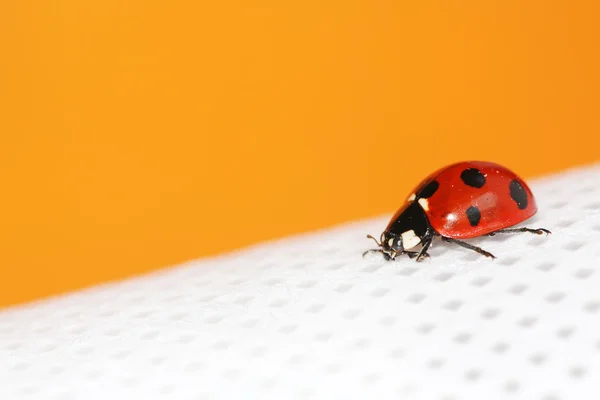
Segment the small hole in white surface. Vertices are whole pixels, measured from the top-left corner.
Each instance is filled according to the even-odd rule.
[[[431,333],[435,327],[433,324],[423,324],[419,326],[416,329],[418,333],[425,335]]]
[[[55,400],[70,400],[75,399],[75,395],[72,393],[67,392],[63,392],[63,393],[58,394],[52,399]]]
[[[478,381],[482,374],[481,370],[477,369],[472,369],[465,372],[465,378],[469,381]]]
[[[460,308],[461,308],[463,304],[461,301],[457,300],[453,300],[448,302],[443,305],[443,308],[450,311],[456,311]]]
[[[591,301],[584,305],[584,310],[590,313],[596,313],[600,308],[600,302],[598,301]]]
[[[215,324],[223,320],[223,316],[219,315],[213,315],[204,319],[204,322],[208,324]]]
[[[326,374],[333,375],[338,373],[341,372],[342,368],[343,367],[339,364],[329,364],[325,369]]]
[[[52,376],[56,376],[62,374],[66,369],[67,368],[61,365],[51,367],[48,371],[48,374]]]
[[[596,190],[596,186],[592,184],[588,184],[588,185],[583,186],[577,191],[584,194],[595,192],[594,191]]]
[[[513,294],[516,295],[520,295],[526,291],[528,287],[527,285],[522,284],[519,284],[512,286],[508,291]]]
[[[68,333],[72,335],[80,335],[86,332],[86,327],[82,325],[76,325],[68,329]]]
[[[527,316],[518,321],[518,325],[524,328],[529,328],[536,324],[537,320],[537,318],[529,316]]]
[[[445,361],[443,359],[439,358],[432,358],[434,359],[430,359],[427,363],[427,366],[431,369],[440,369],[445,363]]]
[[[303,363],[304,361],[304,356],[301,354],[292,354],[288,360],[288,364],[293,365],[299,365]]]
[[[138,319],[145,319],[149,317],[149,316],[153,314],[153,312],[149,311],[145,310],[147,311],[142,311],[137,313],[133,315],[133,318]]]
[[[471,281],[471,285],[478,287],[482,287],[488,284],[493,279],[486,277],[478,277]]]
[[[219,341],[218,341],[212,345],[213,349],[218,350],[223,350],[228,348],[231,346],[231,342],[230,341],[223,340]]]
[[[339,286],[335,288],[335,291],[339,293],[346,293],[352,289],[354,285],[350,284],[340,284]]]
[[[562,339],[567,339],[572,336],[575,330],[575,328],[573,327],[567,326],[569,327],[564,327],[559,329],[557,332],[557,336]]]
[[[576,251],[582,248],[585,244],[584,242],[578,241],[573,241],[568,243],[563,246],[564,249],[570,251]]]
[[[575,224],[576,220],[570,219],[565,219],[558,221],[555,225],[558,227],[563,228],[567,228]]]
[[[188,364],[185,366],[185,370],[188,372],[196,372],[201,370],[204,368],[204,364],[203,362],[195,361],[197,362],[192,362]]]
[[[266,377],[261,381],[260,385],[262,389],[270,389],[275,386],[276,382],[277,382],[276,378],[272,377]]]
[[[499,342],[492,346],[492,351],[498,354],[503,354],[509,349],[509,345],[507,343]]]
[[[145,340],[152,340],[158,337],[159,336],[159,332],[154,330],[150,330],[143,333],[140,337],[140,339]]]
[[[464,332],[458,334],[454,337],[454,341],[457,343],[461,344],[465,344],[469,342],[471,340],[472,336],[471,334]]]
[[[583,377],[587,372],[585,368],[581,366],[573,366],[569,371],[569,375],[574,379],[579,379]]]
[[[497,309],[493,308],[488,308],[482,312],[481,317],[485,319],[493,319],[497,317],[500,313],[501,312]]]
[[[325,342],[329,340],[332,336],[332,333],[327,331],[323,331],[325,332],[320,332],[315,335],[315,340],[321,342]]]
[[[5,349],[9,351],[17,350],[23,346],[23,343],[21,342],[15,341],[17,342],[13,342],[5,346]]]
[[[198,300],[199,303],[209,303],[215,300],[218,297],[215,295],[208,295],[203,297]]]
[[[441,395],[440,400],[456,400],[458,399],[454,396],[447,394],[446,394],[442,396]]]
[[[44,325],[37,327],[33,332],[37,334],[43,334],[49,332],[51,329],[51,327],[46,325]]]
[[[13,370],[18,371],[22,371],[26,370],[31,366],[29,365],[31,364],[27,363],[20,362],[13,365]]]
[[[454,275],[453,273],[447,272],[443,272],[445,273],[438,274],[438,275],[434,277],[434,279],[441,282],[445,282],[451,279]]]
[[[89,380],[94,380],[100,378],[103,374],[103,372],[99,370],[91,370],[86,373],[86,378]]]
[[[382,377],[377,373],[369,373],[364,375],[363,379],[365,383],[370,384],[374,383],[380,379]]]
[[[124,349],[119,351],[118,351],[112,355],[112,358],[117,359],[117,360],[124,359],[130,356],[132,351]]]
[[[175,386],[173,385],[166,385],[159,387],[157,391],[161,394],[163,395],[167,395],[173,393],[175,390]]]
[[[250,350],[250,356],[253,357],[261,357],[268,353],[268,347],[266,346],[256,346]]]
[[[234,380],[241,376],[241,371],[237,369],[229,369],[223,372],[223,377],[229,380]]]
[[[311,288],[317,285],[317,281],[315,280],[307,280],[298,284],[298,287],[301,288],[306,289]]]
[[[384,297],[390,290],[386,288],[378,288],[374,290],[369,294],[373,297],[380,298],[380,297]]]
[[[171,315],[170,319],[173,321],[179,321],[184,320],[187,316],[187,314],[185,313],[176,313],[172,315]]]
[[[421,303],[426,297],[426,295],[421,293],[415,293],[410,295],[409,295],[407,299],[408,302],[416,304]]]
[[[405,351],[401,348],[397,348],[393,349],[389,352],[389,356],[394,359],[399,359],[404,357],[405,353]]]
[[[280,308],[284,307],[289,303],[285,300],[283,299],[277,299],[269,304],[270,307],[275,308]]]
[[[539,352],[532,354],[529,359],[532,364],[537,366],[541,365],[546,362],[547,358],[547,355],[543,353]]]
[[[567,205],[568,203],[565,201],[557,201],[550,204],[549,207],[556,209],[560,209]]]
[[[114,328],[109,330],[108,330],[104,333],[105,335],[111,337],[115,337],[117,336],[122,332],[118,329]]]
[[[560,292],[553,292],[555,293],[551,293],[546,297],[546,301],[550,303],[558,303],[562,301],[565,297],[565,294]]]
[[[516,264],[519,260],[517,257],[511,256],[507,256],[505,257],[499,258],[499,264],[501,264],[505,266],[512,266]]]
[[[355,340],[352,346],[358,349],[363,349],[368,347],[371,345],[371,341],[369,339],[365,338],[360,338],[356,340]]]
[[[119,382],[121,386],[126,387],[132,387],[136,386],[139,382],[138,378],[130,376],[128,377],[121,378]]]
[[[361,271],[365,273],[371,273],[375,272],[383,267],[381,266],[383,265],[373,265],[362,269]]]
[[[322,311],[325,307],[325,305],[323,304],[314,304],[309,307],[308,307],[306,311],[312,314],[316,314]]]
[[[593,270],[589,269],[582,268],[582,269],[577,270],[574,275],[576,277],[580,279],[586,279],[590,277],[594,272]]]
[[[600,210],[600,202],[592,202],[594,203],[590,203],[585,206],[586,209],[596,211],[596,210]]]
[[[397,317],[393,316],[385,316],[387,317],[383,317],[380,321],[380,325],[381,324],[388,327],[393,326],[397,321]]]
[[[75,353],[81,356],[86,356],[91,354],[94,350],[94,348],[90,346],[86,346],[79,348]]]
[[[280,333],[282,333],[286,334],[294,332],[297,328],[297,325],[284,325],[286,326],[282,326],[279,330]]]
[[[21,388],[20,387],[19,392],[20,394],[28,396],[36,393],[39,392],[39,386],[25,386]]]
[[[196,339],[196,336],[191,334],[186,334],[188,335],[183,335],[178,338],[177,341],[178,343],[183,344],[188,344],[192,342]]]
[[[251,328],[257,325],[259,321],[259,320],[255,318],[251,318],[246,320],[240,325],[242,328]]]
[[[520,388],[520,384],[515,380],[508,380],[504,385],[504,390],[509,393],[516,393]]]
[[[409,276],[418,270],[416,268],[408,267],[404,267],[397,272],[397,275],[404,276]]]
[[[163,301],[163,302],[167,303],[171,303],[176,302],[182,298],[182,295],[180,294],[175,294],[164,298]]]
[[[255,298],[252,296],[244,295],[239,297],[235,300],[234,299],[234,303],[238,305],[245,305],[247,304]]]
[[[356,318],[361,314],[361,310],[355,309],[351,309],[344,312],[343,311],[342,317],[346,319],[351,320]]]
[[[262,283],[266,286],[276,286],[280,284],[281,282],[281,280],[279,279],[269,279],[263,282],[265,283]],[[300,286],[301,288],[301,284],[297,286]]]
[[[341,263],[333,263],[335,264],[330,264],[328,267],[329,270],[338,270],[344,267],[345,265]]]
[[[551,262],[545,262],[540,264],[536,267],[541,271],[548,272],[555,268],[556,266],[556,264]]]
[[[557,396],[552,394],[550,394],[542,397],[541,400],[559,400],[561,399]]]

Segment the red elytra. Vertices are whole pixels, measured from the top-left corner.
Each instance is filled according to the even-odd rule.
[[[364,253],[381,252],[389,261],[404,253],[420,262],[429,256],[427,252],[435,237],[440,237],[444,241],[454,243],[489,257],[496,258],[491,253],[461,240],[500,233],[528,232],[537,234],[550,233],[546,228],[511,228],[531,217],[537,212],[537,205],[532,192],[528,186],[517,174],[505,167],[496,163],[481,161],[467,161],[452,164],[437,170],[425,178],[414,190],[394,215],[378,241],[370,235],[367,237],[376,241],[379,247]],[[421,245],[420,251],[411,250]]]

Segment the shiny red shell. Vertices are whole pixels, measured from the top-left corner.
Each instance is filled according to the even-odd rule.
[[[426,214],[433,229],[442,236],[458,239],[466,239],[480,236],[521,223],[534,215],[537,211],[537,205],[531,190],[523,180],[508,168],[495,163],[479,161],[471,161],[453,164],[437,170],[424,179],[414,190],[404,206],[398,210],[392,221],[396,219],[412,201],[419,201]],[[433,180],[440,184],[429,198],[420,198],[420,194]],[[478,219],[476,225],[473,218],[469,219],[467,211],[471,208],[478,209]],[[481,178],[477,171],[485,178],[478,181],[476,178]],[[471,179],[464,179],[469,173]],[[486,182],[479,187],[482,182]]]

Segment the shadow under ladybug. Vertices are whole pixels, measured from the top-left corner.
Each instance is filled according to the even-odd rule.
[[[434,172],[424,179],[409,196],[403,205],[394,215],[378,241],[372,235],[366,235],[377,243],[378,248],[365,251],[362,256],[372,252],[381,252],[386,260],[393,260],[398,256],[404,254],[419,262],[429,257],[428,250],[436,236],[446,242],[453,243],[488,257],[495,258],[495,256],[479,247],[466,243],[463,239],[511,233],[551,234],[548,229],[541,228],[513,227],[532,217],[537,211],[537,206],[531,190],[523,180],[510,170],[495,163],[479,161],[468,161],[449,165]],[[421,245],[420,251],[413,250]]]

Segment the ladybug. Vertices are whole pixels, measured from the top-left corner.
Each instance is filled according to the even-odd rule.
[[[527,232],[538,234],[551,233],[548,229],[516,228],[512,227],[533,216],[537,211],[537,205],[531,190],[523,180],[512,171],[496,163],[480,161],[467,161],[452,164],[437,170],[429,175],[417,186],[392,218],[378,241],[371,234],[366,237],[377,242],[378,248],[366,251],[363,256],[371,252],[381,252],[386,260],[394,260],[397,256],[405,254],[419,262],[429,257],[428,251],[435,237],[440,237],[443,241],[453,243],[474,251],[486,257],[496,258],[494,255],[462,240],[484,236],[491,236],[501,233],[514,233]],[[414,250],[420,245],[420,251]]]

